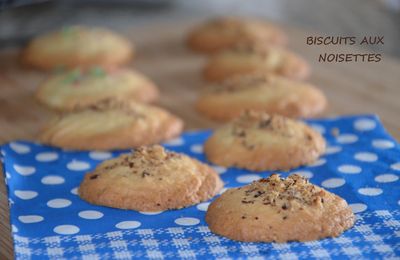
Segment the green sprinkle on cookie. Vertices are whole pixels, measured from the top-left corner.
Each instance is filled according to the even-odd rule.
[[[66,75],[62,82],[64,84],[72,84],[78,82],[81,77],[81,71],[78,69],[74,69]]]
[[[97,77],[102,77],[106,75],[106,73],[104,69],[100,67],[94,67],[92,68],[91,68],[89,72],[90,74],[91,75]]]

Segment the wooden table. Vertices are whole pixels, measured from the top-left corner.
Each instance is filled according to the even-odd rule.
[[[301,54],[309,60],[313,68],[313,74],[310,81],[321,88],[327,95],[330,105],[326,115],[332,115],[368,113],[378,114],[386,127],[395,138],[400,139],[400,122],[398,114],[400,110],[400,61],[384,55],[382,63],[317,63],[318,53],[325,52],[364,52],[366,51],[338,47],[323,49],[319,47],[305,45],[305,36],[316,35],[299,29],[285,27],[291,40],[290,47]],[[194,21],[187,22],[149,25],[123,32],[136,43],[138,52],[137,56],[131,65],[146,74],[158,84],[163,94],[159,104],[185,119],[186,129],[215,127],[217,124],[197,114],[192,106],[203,84],[199,72],[206,58],[189,52],[184,45],[184,33]],[[34,139],[42,124],[53,114],[35,102],[32,95],[38,83],[46,77],[45,73],[23,68],[18,63],[18,50],[9,50],[0,52],[0,144],[15,139]],[[7,259],[12,258],[13,253],[11,240],[6,190],[3,182],[0,186],[0,248],[0,259]]]

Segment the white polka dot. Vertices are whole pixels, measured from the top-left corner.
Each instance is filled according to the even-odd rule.
[[[40,162],[49,162],[57,160],[59,156],[58,155],[57,153],[53,152],[44,152],[42,153],[38,153],[35,157],[36,160]]]
[[[310,167],[315,167],[320,166],[326,163],[326,159],[322,158],[319,159],[313,163],[308,165]]]
[[[175,223],[182,226],[191,226],[196,225],[200,223],[200,220],[196,218],[186,217],[181,217],[183,218],[179,218],[175,220]]]
[[[30,147],[26,145],[13,142],[10,143],[10,148],[15,152],[19,154],[26,154],[30,152],[31,151]]]
[[[50,175],[43,177],[41,180],[42,183],[48,185],[55,185],[64,183],[65,181],[63,177],[55,175]]]
[[[343,186],[345,184],[345,180],[340,178],[330,178],[332,179],[328,179],[322,182],[321,185],[326,188],[335,188]]]
[[[14,225],[12,225],[11,228],[12,228],[12,232],[15,233],[19,231],[19,229]]]
[[[377,139],[372,141],[372,145],[376,148],[381,149],[387,149],[392,148],[396,145],[391,141],[382,139]]]
[[[338,143],[344,144],[348,144],[356,142],[358,139],[359,138],[355,135],[351,134],[341,134],[343,135],[339,135],[336,139]]]
[[[254,181],[258,180],[262,178],[260,175],[253,174],[249,174],[247,175],[241,175],[236,178],[236,181],[240,183],[250,183]]]
[[[191,152],[198,154],[204,153],[203,152],[203,146],[200,144],[195,144],[197,145],[192,145],[190,148]]]
[[[86,162],[83,161],[73,160],[67,164],[67,168],[70,170],[75,171],[79,171],[88,170],[90,168],[90,164]]]
[[[226,172],[228,170],[224,167],[220,166],[212,166],[212,167],[218,174],[222,174]]]
[[[367,152],[358,152],[360,153],[356,153],[354,157],[357,160],[367,162],[372,162],[377,161],[378,157],[376,154]]]
[[[55,233],[63,235],[70,235],[78,233],[80,230],[77,226],[73,225],[58,225],[60,226],[56,226],[53,230]]]
[[[354,128],[360,131],[366,131],[373,130],[376,126],[376,122],[374,120],[368,119],[359,119],[354,122]]]
[[[325,154],[332,154],[340,152],[343,149],[339,146],[330,146],[326,148]]]
[[[108,159],[112,157],[112,154],[109,152],[98,151],[94,151],[89,153],[89,157],[95,160],[103,160]]]
[[[27,224],[33,223],[37,223],[42,221],[45,219],[42,216],[38,215],[27,215],[23,216],[19,216],[18,218],[19,220],[20,221]]]
[[[167,142],[164,143],[164,145],[171,146],[179,146],[184,144],[184,140],[183,139],[179,137],[179,138],[172,139],[167,141]]]
[[[76,187],[72,189],[71,190],[70,192],[75,195],[78,195],[78,187]]]
[[[148,215],[157,215],[162,213],[164,211],[160,211],[148,212],[140,211],[141,214]]]
[[[370,196],[376,196],[382,194],[382,189],[378,188],[361,188],[357,190],[359,191],[358,192],[363,195]]]
[[[70,200],[57,198],[58,199],[53,199],[47,202],[47,206],[51,208],[64,208],[69,206],[73,203]]]
[[[201,211],[207,211],[208,207],[210,204],[209,202],[204,202],[206,203],[201,203],[196,206],[197,209]]]
[[[357,174],[361,172],[362,170],[359,166],[353,165],[342,165],[338,167],[338,171],[345,174]]]
[[[103,217],[104,215],[103,213],[98,211],[92,210],[86,210],[84,211],[80,211],[78,214],[81,218],[90,220],[99,219]]]
[[[9,179],[11,178],[11,176],[9,172],[4,173],[6,174],[6,178]]]
[[[36,191],[28,190],[15,190],[14,193],[18,198],[25,200],[29,200],[34,198],[38,196],[38,193]]]
[[[367,205],[360,203],[356,203],[348,205],[350,206],[354,214],[355,213],[359,213],[365,211],[367,209]]]
[[[23,176],[28,176],[34,174],[36,171],[35,167],[29,166],[22,166],[15,164],[14,163],[13,167],[17,173],[18,173]]]
[[[400,162],[396,162],[398,163],[395,163],[390,166],[391,168],[391,169],[400,171]]]
[[[290,173],[293,174],[297,174],[306,178],[309,179],[313,177],[313,173],[309,171],[297,171],[295,172]]]
[[[136,221],[122,221],[115,225],[116,228],[121,229],[133,229],[138,228],[141,224],[140,222]]]
[[[327,131],[325,129],[322,125],[314,124],[309,125],[315,130],[321,134],[323,134]]]
[[[398,180],[400,178],[397,175],[393,174],[383,174],[375,177],[375,181],[381,183],[385,183],[394,182]]]

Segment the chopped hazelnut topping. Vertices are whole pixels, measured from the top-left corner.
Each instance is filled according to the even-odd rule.
[[[340,132],[338,128],[334,128],[331,130],[331,134],[336,137],[337,136],[341,133]]]
[[[243,75],[236,77],[230,78],[225,80],[219,85],[214,85],[207,90],[212,93],[229,93],[241,91],[245,91],[249,89],[258,88],[273,87],[274,85],[269,83],[273,82],[273,78],[271,75],[258,73],[247,75]]]
[[[313,141],[313,132],[307,128],[303,129],[304,135],[298,134],[302,132],[301,130],[296,130],[298,126],[294,127],[295,123],[290,119],[277,115],[270,115],[266,113],[262,112],[253,111],[249,110],[251,111],[246,111],[240,116],[233,121],[231,125],[231,135],[236,137],[237,142],[247,149],[252,150],[259,146],[259,143],[255,143],[253,136],[263,134],[259,131],[266,132],[271,135],[279,137],[289,138],[296,138],[300,139],[302,135],[306,140],[307,143]]]
[[[280,178],[278,174],[272,174],[269,178],[265,178],[254,182],[248,186],[246,186],[245,195],[241,202],[246,204],[251,203],[260,202],[261,204],[276,207],[279,212],[282,211],[290,210],[294,201],[298,204],[305,205],[314,205],[320,203],[318,202],[324,203],[324,199],[325,191],[322,189],[312,184],[305,178],[296,174],[292,175],[285,179],[284,178]]]
[[[130,167],[130,174],[138,174],[143,178],[150,176],[150,177],[154,176],[156,178],[160,181],[163,181],[162,171],[159,171],[159,167],[167,161],[182,157],[182,155],[174,152],[166,151],[162,146],[158,145],[153,145],[151,146],[144,146],[137,148],[129,154],[124,154],[120,161],[113,163],[115,164],[107,165],[102,169],[106,171],[114,168],[119,166]]]
[[[111,98],[107,98],[107,99],[102,100],[88,107],[82,107],[78,105],[74,108],[72,112],[78,112],[86,109],[101,112],[111,110],[118,110],[124,112],[124,113],[136,118],[141,119],[147,117],[143,113],[138,111],[134,104],[127,101],[124,101]]]

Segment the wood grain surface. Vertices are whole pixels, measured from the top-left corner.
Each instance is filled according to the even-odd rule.
[[[399,118],[400,108],[400,61],[386,56],[378,63],[317,63],[319,53],[329,52],[363,53],[367,51],[337,46],[324,48],[306,45],[306,37],[310,35],[319,35],[295,28],[283,27],[289,35],[291,48],[301,54],[312,64],[313,74],[310,81],[321,88],[327,95],[329,102],[329,107],[324,116],[373,113],[379,115],[385,126],[395,138],[400,139],[400,122]],[[196,97],[204,85],[200,72],[206,58],[191,52],[184,45],[184,34],[196,21],[178,22],[180,23],[154,24],[132,28],[128,31],[120,32],[126,35],[136,43],[137,55],[134,60],[129,66],[133,66],[153,79],[161,89],[162,95],[159,104],[183,118],[186,124],[186,129],[208,128],[217,126],[217,124],[197,114],[193,107]],[[52,116],[52,112],[41,106],[34,100],[33,94],[39,82],[46,77],[45,73],[21,67],[18,62],[18,49],[10,49],[0,52],[0,143],[18,139],[26,139],[33,140],[40,129],[41,125]],[[13,255],[6,191],[3,181],[0,185],[0,259],[10,259]]]

